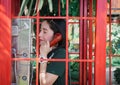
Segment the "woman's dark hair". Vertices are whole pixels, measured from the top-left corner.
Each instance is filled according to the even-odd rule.
[[[45,21],[47,21],[51,29],[53,30],[54,34],[59,33],[62,35],[62,40],[58,43],[58,47],[61,47],[65,48],[66,44],[65,40],[66,42],[66,21],[63,19],[48,19]]]

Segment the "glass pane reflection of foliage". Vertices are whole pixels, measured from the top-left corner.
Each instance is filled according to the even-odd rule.
[[[112,51],[112,54],[120,54],[120,24],[114,23],[112,23],[111,26],[112,30],[111,33],[111,37],[112,49],[111,47]],[[107,54],[110,54],[110,50],[109,41],[109,31],[107,31],[107,47],[106,51],[107,49]]]
[[[71,77],[71,81],[79,81],[79,62],[70,62],[70,71]],[[70,58],[75,60],[79,59],[79,55],[77,54],[70,54],[69,56]]]
[[[112,41],[112,53],[115,54],[120,54],[120,24],[118,24],[114,23],[113,25],[112,23],[112,39],[111,37]]]
[[[120,57],[112,57],[111,61],[111,65],[112,67],[119,66],[120,66]],[[108,67],[110,65],[109,61],[109,57],[107,57],[106,60],[106,66]]]
[[[77,23],[70,23],[68,27],[69,31],[68,29],[68,34],[69,46],[68,51],[71,52],[79,52],[79,24]],[[77,62],[70,62],[70,69],[71,77],[71,81],[78,81],[79,79],[79,63]],[[69,58],[75,60],[79,59],[79,54],[69,54]],[[79,22],[79,20],[74,19],[70,19],[72,20],[69,20],[69,22]]]
[[[107,45],[106,52],[107,50],[107,55],[113,54],[114,55],[120,55],[120,24],[116,23],[112,23],[111,26],[111,30],[112,28],[111,33],[111,41],[112,47],[109,46],[110,40],[109,39],[109,34],[110,36],[109,32],[109,28],[107,31]],[[113,66],[119,66],[120,64],[120,57],[116,56],[110,58],[112,58],[111,61],[112,59],[111,64]],[[110,62],[109,64],[110,60],[109,62],[109,57],[107,57],[106,60],[106,66],[109,66]]]
[[[69,29],[68,27],[69,30],[68,31],[69,45],[69,52],[79,52],[79,24],[73,23],[75,24],[69,24]],[[78,20],[68,20],[71,22],[78,22]]]

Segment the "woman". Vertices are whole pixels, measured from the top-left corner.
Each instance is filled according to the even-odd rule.
[[[66,25],[65,20],[61,19],[54,19],[52,20],[44,20],[41,24],[40,35],[39,33],[40,41],[40,58],[47,59],[51,58],[58,59],[65,59],[65,40],[66,42],[65,34],[66,32],[65,31]],[[65,62],[49,62],[44,60],[40,62],[40,69],[39,73],[40,85],[65,85]],[[58,35],[58,33],[62,35],[62,39],[59,42],[54,45],[50,47],[50,43],[54,38],[57,33]]]

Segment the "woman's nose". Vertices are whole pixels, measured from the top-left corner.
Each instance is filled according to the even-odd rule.
[[[39,37],[41,37],[41,34],[39,32]]]
[[[42,32],[40,32],[39,35],[40,38],[42,36]]]

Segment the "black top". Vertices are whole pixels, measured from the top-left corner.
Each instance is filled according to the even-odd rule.
[[[58,75],[58,78],[53,85],[65,85],[65,61],[60,62],[56,61],[58,62],[53,61],[55,62],[48,62],[47,68],[47,72],[50,73],[57,75]],[[59,48],[55,49],[48,54],[48,58],[51,57],[55,59],[65,59],[66,53],[65,49],[63,48]],[[70,85],[69,83],[68,85]],[[70,84],[70,81],[69,82]]]

